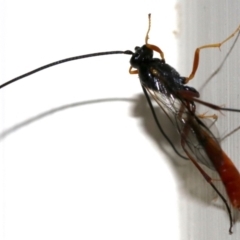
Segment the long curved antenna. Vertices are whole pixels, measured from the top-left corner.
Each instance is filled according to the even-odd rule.
[[[89,54],[72,57],[60,60],[57,61],[43,66],[26,73],[15,78],[6,82],[1,85],[0,84],[0,89],[5,87],[10,84],[19,80],[35,73],[43,70],[57,65],[60,64],[71,61],[78,60],[80,59],[93,57],[107,55],[121,54],[125,54],[132,55],[133,53],[132,51],[128,50],[124,51],[116,51],[102,52]]]

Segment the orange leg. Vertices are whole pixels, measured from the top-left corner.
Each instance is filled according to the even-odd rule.
[[[161,58],[161,59],[165,61],[164,54],[162,50],[158,47],[154,45],[146,43],[146,46],[154,51],[158,52],[160,54]]]
[[[215,120],[215,122],[218,118],[219,117],[215,114],[209,115],[206,114],[206,112],[202,114],[198,114],[197,117],[203,119],[207,118],[211,118]]]
[[[161,58],[161,59],[165,61],[164,56],[164,54],[162,50],[158,47],[154,45],[150,44],[148,44],[149,34],[151,27],[151,14],[148,15],[149,22],[148,29],[146,34],[145,41],[146,46],[154,51],[158,52],[160,54]]]
[[[129,71],[130,74],[138,74],[138,70],[132,70],[132,66],[130,66]]]
[[[238,126],[238,127],[234,129],[223,137],[221,138],[220,142],[224,141],[226,138],[230,136],[236,132],[240,130],[240,126]]]
[[[238,32],[240,31],[240,24],[237,29],[228,37],[223,41],[219,43],[205,45],[200,47],[195,50],[193,65],[191,74],[186,78],[185,83],[185,84],[189,82],[192,78],[194,78],[196,72],[198,68],[199,62],[200,50],[207,48],[220,48],[221,46],[222,45],[230,39]]]

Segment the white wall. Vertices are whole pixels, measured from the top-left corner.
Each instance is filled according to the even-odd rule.
[[[1,172],[1,239],[175,239],[226,239],[228,235],[228,218],[225,210],[214,206],[212,199],[216,196],[191,164],[176,157],[172,150],[158,131],[143,98],[138,77],[128,75],[129,56],[108,56],[97,58],[81,60],[60,65],[24,79],[6,88],[1,94]],[[1,46],[0,63],[1,83],[42,65],[67,57],[94,52],[116,50],[134,50],[135,46],[144,44],[147,25],[147,14],[152,12],[152,28],[150,34],[150,42],[160,46],[165,53],[167,61],[184,74],[189,74],[193,52],[196,47],[205,43],[219,41],[231,32],[240,22],[239,11],[236,6],[228,6],[228,10],[217,1],[202,1],[200,5],[195,5],[185,1],[167,1],[120,2],[114,1],[9,1],[1,1]],[[238,87],[232,87],[235,80],[239,79],[237,52],[240,48],[238,43],[228,65],[221,71],[222,77],[218,77],[211,82],[216,93],[202,91],[202,95],[205,100],[238,108]],[[200,85],[218,65],[209,65],[220,59],[218,50],[207,51],[203,59],[197,80],[192,83]],[[224,142],[225,149],[235,161],[238,155],[237,133]],[[226,132],[239,123],[235,114],[224,126]],[[235,224],[233,239],[240,235],[239,223]],[[221,55],[226,52],[222,47]],[[204,19],[204,25],[198,19]],[[223,97],[218,97],[220,90]],[[231,46],[231,41],[226,49]]]

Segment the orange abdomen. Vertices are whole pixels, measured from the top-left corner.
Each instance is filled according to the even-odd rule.
[[[239,172],[230,159],[221,148],[217,142],[212,138],[206,138],[205,145],[204,143],[205,150],[209,158],[213,164],[216,170],[219,174],[224,185],[229,198],[233,206],[234,207],[240,210],[240,176]]]
[[[233,206],[234,207],[239,209],[240,211],[240,176],[239,172],[227,155],[222,151],[222,154],[221,154],[223,158],[222,160],[222,164],[219,166],[215,166],[216,169],[220,176],[225,187],[230,200]]]

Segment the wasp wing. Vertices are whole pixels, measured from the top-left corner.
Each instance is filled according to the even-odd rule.
[[[171,124],[175,134],[180,140],[184,138],[184,143],[192,153],[196,160],[214,171],[215,169],[211,161],[207,155],[203,145],[198,139],[194,130],[189,123],[188,119],[189,117],[194,118],[196,128],[196,125],[204,131],[207,132],[209,137],[214,139],[217,144],[219,144],[217,140],[212,133],[209,128],[215,124],[208,119],[204,119],[200,120],[197,116],[190,112],[184,105],[182,101],[175,97],[171,94],[163,94],[159,92],[155,91],[143,86],[143,89],[145,89],[145,93],[150,99],[149,105],[150,104],[154,105],[153,100],[159,107],[160,111],[163,111],[166,116],[169,120]],[[187,127],[189,132],[183,138],[183,130]],[[167,130],[163,130],[163,126],[161,132],[168,136]],[[174,150],[181,156],[180,150],[175,150],[176,148],[174,145]],[[160,124],[161,120],[158,120],[159,124]]]

